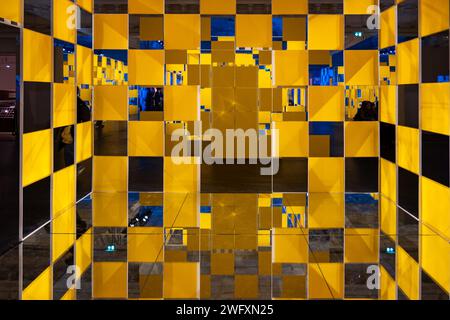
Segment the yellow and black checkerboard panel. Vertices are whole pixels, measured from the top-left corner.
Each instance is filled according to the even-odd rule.
[[[21,3],[0,6],[0,17],[19,23],[23,30],[23,82],[49,84],[53,106],[47,127],[41,125],[23,134],[23,189],[48,178],[51,182],[51,216],[49,264],[23,284],[22,299],[131,298],[257,298],[304,299],[341,298],[392,299],[448,298],[450,287],[449,205],[450,195],[448,179],[449,105],[448,60],[441,75],[427,73],[434,52],[425,50],[448,36],[449,22],[448,1],[381,1],[380,31],[367,31],[368,7],[379,3],[371,0],[319,1],[296,0],[249,1],[93,0],[75,1],[93,20],[92,48],[87,47],[67,24],[67,9],[75,3],[68,0],[53,0],[52,31],[37,30],[23,21]],[[287,172],[301,181],[291,188],[275,190],[270,182],[269,192],[226,193],[204,192],[200,164],[173,164],[171,132],[182,127],[192,141],[209,138],[196,136],[192,127],[200,122],[205,129],[255,129],[271,138],[273,129],[279,129],[279,155],[282,163],[292,162],[304,170]],[[74,126],[74,163],[55,171],[55,136],[69,126]],[[81,270],[82,290],[69,290],[60,284],[66,260],[73,261]],[[90,167],[85,161],[92,162],[92,195],[75,205],[85,194],[77,196],[77,178]],[[76,86],[81,89],[81,99],[92,104],[92,122],[76,123]],[[63,63],[63,83],[55,82],[55,45],[73,44]],[[161,213],[161,219],[141,227],[132,214],[135,205]],[[142,92],[163,93],[163,107],[148,111],[139,107]],[[358,108],[363,100],[379,104],[379,119],[358,119]],[[381,266],[380,290],[368,290],[366,283],[368,266]],[[359,45],[361,35],[353,29],[355,19],[360,30],[378,33],[379,43]],[[217,21],[230,27],[232,31],[214,32]],[[34,249],[31,237],[23,246]],[[315,72],[325,65],[326,73]]]

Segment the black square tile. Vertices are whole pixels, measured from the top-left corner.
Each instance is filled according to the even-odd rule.
[[[389,162],[396,163],[396,129],[394,125],[388,123],[380,122],[380,156],[385,159],[391,161]]]
[[[138,192],[163,192],[163,174],[164,168],[163,161],[164,161],[162,157],[129,157],[129,191]]]
[[[378,192],[378,158],[345,158],[345,191],[348,192],[364,193],[369,192]]]
[[[23,235],[26,236],[49,221],[50,221],[50,215],[51,211],[50,202],[51,196],[50,181],[50,177],[48,177],[23,188]]]
[[[398,205],[413,215],[418,217],[418,209],[419,187],[419,177],[415,174],[411,172],[400,167],[398,167]]]
[[[405,126],[418,129],[419,125],[419,88],[418,84],[410,84],[406,85],[398,85],[398,125]]]
[[[398,43],[404,42],[418,37],[418,0],[406,0],[398,4],[397,12],[398,36]]]
[[[51,128],[51,84],[42,82],[24,82],[24,129],[24,133],[27,133]]]

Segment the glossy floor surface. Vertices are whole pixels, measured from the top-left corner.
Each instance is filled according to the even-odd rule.
[[[425,233],[412,216],[399,216],[398,234],[387,234],[382,231],[386,228],[378,194],[304,194],[300,193],[266,194],[95,193],[78,203],[72,233],[53,233],[49,223],[28,236],[21,245],[2,255],[0,259],[1,272],[0,297],[14,299],[21,293],[22,298],[61,299],[158,299],[166,298],[247,299],[450,299],[440,283],[441,279],[433,279],[421,267],[430,257],[423,254],[430,241],[437,243],[443,240],[437,234]],[[79,281],[74,281],[75,263],[81,276]],[[55,218],[70,221],[70,216]],[[78,284],[78,289],[67,289]]]

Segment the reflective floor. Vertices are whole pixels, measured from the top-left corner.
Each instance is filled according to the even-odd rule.
[[[94,193],[60,216],[27,237],[21,245],[4,254],[0,259],[0,298],[15,299],[20,293],[23,299],[168,299],[176,298],[229,299],[450,299],[442,279],[448,279],[448,274],[428,274],[423,267],[427,265],[426,259],[435,259],[428,251],[430,243],[450,246],[443,238],[422,228],[408,215],[411,220],[398,216],[398,234],[387,234],[382,230],[390,230],[384,216],[391,213],[382,211],[378,194],[230,194]],[[59,232],[58,223],[73,226],[73,232]],[[76,270],[81,276],[77,282]]]

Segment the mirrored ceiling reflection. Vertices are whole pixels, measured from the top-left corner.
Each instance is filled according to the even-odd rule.
[[[48,243],[75,235],[51,232],[46,227],[25,241],[21,259],[24,270],[24,296],[37,285],[45,291],[44,283],[51,280],[48,295],[54,299],[63,299],[69,296],[74,299],[283,299],[377,299],[396,298],[449,299],[448,293],[443,289],[442,280],[419,268],[419,262],[426,265],[428,257],[411,256],[410,238],[425,247],[429,241],[444,241],[436,234],[425,228],[420,235],[417,228],[406,228],[405,215],[414,220],[406,211],[398,212],[402,229],[399,235],[388,232],[383,216],[387,200],[374,193],[267,193],[241,194],[146,193],[134,192],[130,193],[95,193],[78,204],[76,211],[77,242],[64,251],[54,248],[49,254]],[[78,290],[66,289],[67,271],[74,264],[80,268],[81,276]],[[16,274],[9,272],[10,279],[0,278],[1,285],[7,284],[17,289],[17,284],[10,278],[18,278]],[[10,259],[1,265],[13,265],[19,255],[12,252],[0,259]],[[30,261],[40,261],[40,275],[30,276],[33,271]],[[403,277],[414,268],[423,275],[419,278]],[[423,287],[422,296],[413,297],[413,287]],[[42,244],[47,247],[46,255],[42,258]],[[377,271],[381,276],[381,282],[374,281]]]

